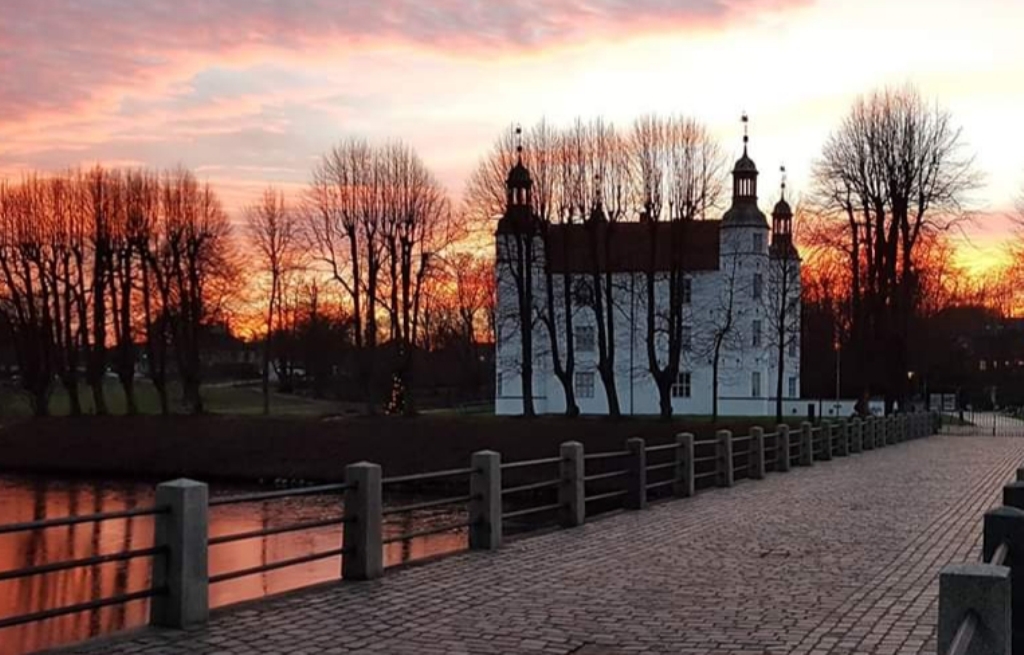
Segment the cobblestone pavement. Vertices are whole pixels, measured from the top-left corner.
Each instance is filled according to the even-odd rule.
[[[494,553],[469,553],[390,573],[378,582],[340,584],[216,613],[208,626],[186,631],[147,631],[91,643],[66,652],[102,654],[376,653],[428,655],[446,653],[653,654],[792,655],[934,653],[938,571],[947,563],[977,560],[982,513],[999,502],[1001,488],[1024,458],[1024,439],[944,436],[906,443],[781,474],[657,506],[643,512],[617,514],[574,529],[521,539]]]

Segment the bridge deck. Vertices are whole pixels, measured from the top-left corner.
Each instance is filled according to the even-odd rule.
[[[97,654],[300,653],[551,653],[710,653],[728,655],[779,653],[806,655],[869,653],[904,654],[934,652],[938,572],[946,563],[972,561],[978,557],[982,512],[999,503],[1000,491],[1024,457],[1024,439],[940,437],[911,442],[782,474],[770,474],[767,480],[659,505],[645,512],[618,514],[586,525],[517,541],[494,553],[468,553],[426,565],[393,572],[380,581],[336,585],[216,613],[208,625],[187,631],[146,631],[76,647],[72,652]]]

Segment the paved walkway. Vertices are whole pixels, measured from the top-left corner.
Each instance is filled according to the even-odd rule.
[[[77,653],[108,654],[375,653],[428,655],[447,653],[651,654],[790,655],[934,653],[938,571],[947,563],[977,559],[982,512],[999,502],[1001,488],[1024,458],[1024,439],[934,437],[825,463],[683,500],[660,504],[645,512],[618,514],[583,526],[518,541],[495,553],[470,553],[395,572],[376,582],[342,584],[216,613],[208,626],[188,631],[148,631],[72,649]]]

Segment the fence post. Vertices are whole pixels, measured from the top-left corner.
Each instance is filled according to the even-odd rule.
[[[208,485],[186,478],[156,485],[155,502],[158,507],[167,507],[167,512],[156,515],[154,530],[154,544],[168,549],[164,555],[154,558],[152,576],[154,588],[166,587],[166,593],[153,597],[150,608],[150,623],[159,627],[180,628],[206,622],[209,616],[208,597],[208,510],[209,504]]]
[[[469,529],[469,545],[471,549],[482,550],[492,550],[500,548],[503,538],[501,486],[501,458],[499,453],[486,450],[473,453],[471,457],[471,465],[473,472],[470,477],[470,494],[472,498],[469,505],[469,518],[472,523]]]
[[[775,470],[781,472],[788,472],[790,469],[790,427],[786,424],[781,424],[776,427]]]
[[[830,420],[823,423],[821,427],[821,436],[822,444],[821,459],[825,461],[830,461],[833,457],[833,451],[835,432],[833,421]]]
[[[635,437],[627,440],[626,446],[629,453],[627,467],[627,485],[626,508],[636,510],[645,509],[647,505],[646,472],[646,459],[645,442],[643,438]]]
[[[764,479],[766,474],[765,459],[765,448],[764,429],[758,426],[751,427],[750,457],[748,474],[751,479]]]
[[[898,440],[897,423],[895,415],[890,415],[887,419],[887,445],[895,445]]]
[[[801,466],[812,466],[814,461],[813,446],[813,439],[812,426],[810,422],[803,422],[801,426],[800,443],[800,457],[799,462]]]
[[[1017,482],[1006,483],[1003,488],[1003,503],[1005,506],[1012,507],[1019,509],[1024,509],[1024,482]]]
[[[1024,510],[1005,506],[987,512],[984,516],[983,541],[983,561],[989,562],[997,548],[1004,542],[1009,546],[1008,558],[1003,564],[1010,568],[1012,640],[1012,649],[1015,655],[1024,655],[1024,554],[1020,553],[1024,545]]]
[[[694,462],[694,435],[690,433],[683,433],[676,436],[677,447],[675,451],[675,464],[673,492],[677,497],[692,497],[695,493]]]
[[[562,443],[560,447],[560,484],[558,488],[558,501],[561,506],[560,511],[560,524],[564,527],[575,527],[583,524],[585,519],[584,450],[583,443],[573,441]]]
[[[835,428],[837,432],[837,443],[836,456],[843,457],[848,456],[850,451],[850,438],[847,420],[843,418],[834,423]]]
[[[966,655],[1011,655],[1011,597],[1010,572],[1007,567],[978,563],[947,565],[940,573],[939,596],[938,655],[947,655],[961,624],[969,613],[973,613],[979,624]]]
[[[716,450],[717,460],[716,464],[717,468],[717,486],[722,487],[731,487],[734,483],[733,454],[732,432],[728,430],[720,430],[716,432],[717,441]]]
[[[344,578],[350,580],[370,580],[380,577],[383,571],[382,526],[382,481],[380,465],[365,462],[358,462],[345,467],[345,481],[351,485],[344,493],[344,516],[346,520],[344,530],[343,547],[346,551],[342,559]]]
[[[863,449],[863,443],[862,439],[863,435],[862,431],[863,427],[863,421],[858,417],[854,417],[850,423],[850,452],[855,454],[857,453],[861,453]]]
[[[1016,481],[1020,482],[1024,480],[1024,467],[1019,467],[1016,472]]]
[[[908,422],[909,416],[906,414],[902,414],[900,417],[900,427],[899,432],[900,440],[904,442],[910,439]]]

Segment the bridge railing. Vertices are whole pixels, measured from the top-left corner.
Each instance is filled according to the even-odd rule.
[[[345,467],[344,482],[211,498],[206,484],[186,479],[158,484],[153,507],[1,525],[0,535],[141,516],[154,516],[153,546],[0,572],[0,581],[150,557],[153,581],[150,588],[0,619],[0,629],[149,598],[151,624],[178,629],[208,620],[210,585],[329,558],[341,557],[340,579],[367,580],[384,575],[383,546],[443,532],[466,528],[470,550],[497,549],[503,544],[506,525],[531,527],[546,517],[564,527],[578,526],[597,513],[618,510],[643,510],[650,501],[689,497],[708,487],[731,487],[740,479],[758,480],[778,472],[933,434],[935,422],[929,414],[910,414],[897,417],[842,420],[817,426],[804,422],[797,431],[781,424],[770,434],[756,426],[745,436],[721,430],[710,440],[683,433],[670,442],[647,445],[643,438],[628,439],[623,450],[587,453],[580,442],[563,442],[557,456],[503,463],[498,452],[482,451],[472,454],[469,467],[384,478],[378,464],[362,462]],[[313,495],[338,494],[337,515],[255,530],[210,536],[209,522],[211,508]],[[209,550],[226,544],[283,534],[332,527],[338,528],[340,547],[250,567],[209,574]],[[465,507],[467,519],[384,537],[386,517],[448,507]],[[384,506],[384,490],[442,482],[465,486],[465,493]],[[503,475],[511,479],[526,474],[526,479],[503,485]],[[1024,503],[1024,485],[1021,481],[1021,507]]]

